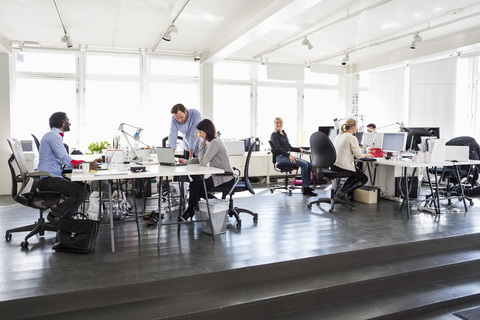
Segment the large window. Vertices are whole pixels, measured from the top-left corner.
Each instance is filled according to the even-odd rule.
[[[318,130],[318,126],[333,126],[334,123],[333,119],[339,117],[338,111],[339,107],[338,90],[318,89],[304,89],[304,96],[303,123],[300,142],[302,145],[309,144],[309,138],[312,133]]]

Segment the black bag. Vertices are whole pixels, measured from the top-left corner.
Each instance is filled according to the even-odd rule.
[[[92,220],[70,219],[59,219],[58,228],[56,238],[56,242],[52,249],[58,251],[80,253],[88,253],[93,252],[100,222]]]

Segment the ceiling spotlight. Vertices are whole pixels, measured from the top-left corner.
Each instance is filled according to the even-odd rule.
[[[266,65],[268,58],[266,57],[262,57],[261,59],[261,63],[262,65]]]
[[[66,43],[68,48],[71,48],[73,46],[69,36],[65,33],[65,34],[61,39],[61,41]]]
[[[178,29],[175,25],[171,24],[163,36],[163,40],[167,41],[171,41],[171,33],[178,33]]]
[[[194,53],[194,61],[197,62],[201,60],[201,55],[199,53],[195,52]]]
[[[346,55],[342,61],[342,63],[340,64],[345,65],[349,62],[349,54],[346,54]]]
[[[413,39],[413,40],[410,46],[410,50],[411,48],[412,50],[416,49],[416,45],[418,42],[422,42],[422,37],[420,37],[418,33],[415,33]]]
[[[306,45],[308,48],[308,50],[310,50],[314,47],[313,46],[307,38],[308,37],[305,37],[302,42],[302,45]]]

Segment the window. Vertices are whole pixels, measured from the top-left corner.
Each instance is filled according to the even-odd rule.
[[[251,85],[238,85],[216,84],[214,88],[214,118],[213,120],[217,130],[221,132],[224,139],[244,139],[251,136],[250,127]]]
[[[299,142],[308,146],[310,137],[313,132],[318,131],[318,126],[334,126],[333,118],[334,119],[339,117],[339,106],[338,91],[336,90],[320,89],[304,89],[304,103],[303,124],[302,129],[305,140]]]

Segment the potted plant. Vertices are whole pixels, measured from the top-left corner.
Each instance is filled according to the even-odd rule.
[[[92,153],[96,154],[97,153],[102,153],[103,148],[104,149],[107,149],[108,143],[107,141],[98,141],[100,142],[95,142],[91,143],[88,147],[88,150]]]

